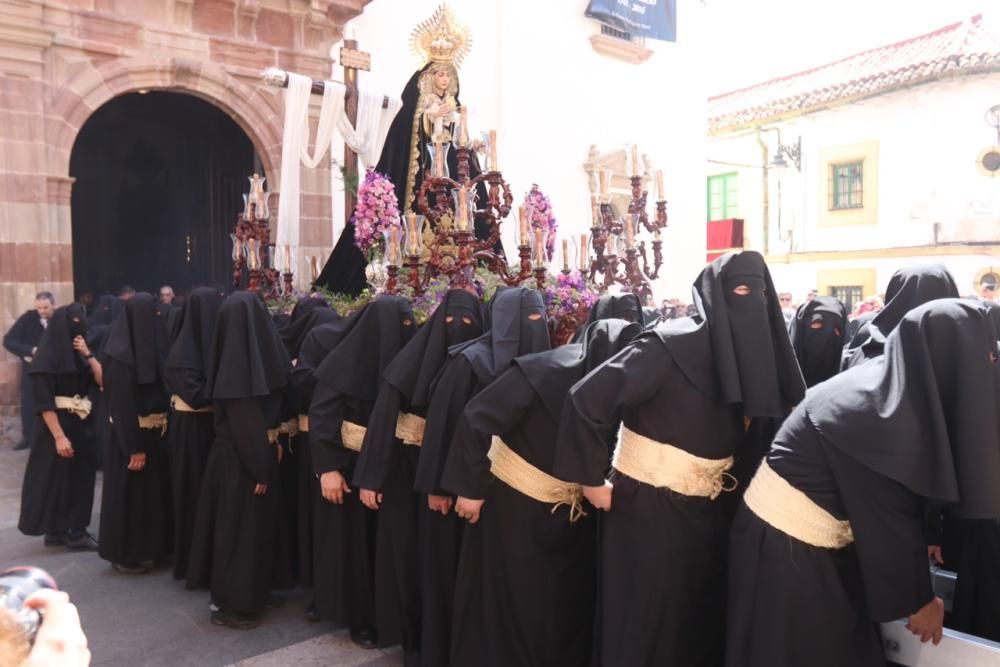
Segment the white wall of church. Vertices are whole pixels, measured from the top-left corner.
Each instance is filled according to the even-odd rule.
[[[518,202],[535,182],[550,197],[562,233],[579,235],[590,228],[589,187],[583,165],[591,143],[603,152],[635,141],[665,175],[670,222],[665,238],[665,275],[656,287],[657,296],[688,295],[690,283],[704,262],[704,176],[699,167],[704,162],[706,90],[696,63],[706,43],[701,26],[703,6],[696,0],[680,0],[678,11],[678,43],[646,42],[654,54],[645,64],[633,65],[595,53],[589,41],[600,25],[584,16],[585,0],[538,2],[530,0],[453,0],[449,5],[473,33],[473,46],[460,71],[462,102],[471,108],[473,122],[479,129],[498,128],[498,160]],[[409,51],[409,32],[436,9],[439,0],[375,0],[349,25],[364,50],[372,52],[372,72],[361,74],[360,85],[397,94],[420,64]],[[336,196],[340,222],[343,226],[343,198]],[[512,239],[504,243],[512,250]]]
[[[999,103],[1000,73],[962,77],[907,89],[766,126],[780,128],[783,143],[792,143],[801,135],[803,156],[801,174],[792,167],[769,171],[770,224],[767,251],[770,257],[809,252],[878,250],[934,245],[936,224],[941,231],[940,241],[996,244],[1000,239],[1000,177],[988,177],[977,168],[977,155],[998,142],[996,132],[983,120],[986,110]],[[822,217],[827,205],[821,185],[828,172],[821,153],[839,147],[877,140],[878,176],[875,224],[829,226]],[[765,160],[755,131],[709,138],[707,149],[706,175],[738,172],[739,214],[746,220],[748,247],[764,251],[762,166]],[[919,255],[869,260],[824,260],[770,264],[776,279],[797,294],[815,286],[817,271],[842,268],[876,268],[880,291],[896,268],[915,261],[941,261],[953,271],[962,291],[970,291],[974,275],[990,263],[991,256],[970,249],[968,254]],[[768,147],[767,161],[772,157],[777,133],[765,131],[760,135]]]

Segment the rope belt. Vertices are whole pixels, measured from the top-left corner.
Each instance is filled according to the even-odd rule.
[[[362,448],[364,438],[366,431],[366,427],[344,420],[341,426],[341,436],[342,442],[345,448],[350,449],[356,452],[360,452]]]
[[[166,434],[167,428],[167,413],[164,412],[160,413],[152,413],[148,415],[138,415],[138,424],[140,429],[155,429],[159,428],[161,431],[161,436]]]
[[[761,519],[776,529],[802,542],[816,547],[838,549],[851,544],[854,540],[850,521],[837,519],[771,469],[765,459],[760,465],[744,496],[747,506]]]
[[[401,440],[404,444],[414,446],[421,446],[424,434],[426,423],[425,419],[414,414],[400,412],[398,416],[395,432],[395,436]]]
[[[269,444],[277,444],[279,437],[282,435],[294,436],[298,434],[299,430],[298,423],[298,418],[294,418],[281,423],[277,428],[267,430],[267,436]]]
[[[683,495],[715,499],[724,491],[732,491],[735,487],[735,479],[726,472],[733,464],[733,456],[722,459],[709,459],[698,457],[677,447],[650,439],[622,426],[618,445],[614,453],[612,464],[615,469],[640,482],[659,488],[666,488]],[[732,481],[729,487],[725,486],[726,478]]]
[[[309,419],[307,414],[300,414],[298,417],[298,432],[309,432]]]
[[[552,514],[562,505],[569,505],[569,522],[574,522],[586,515],[582,506],[582,487],[578,484],[562,481],[536,468],[515,452],[497,436],[493,436],[488,456],[491,462],[490,470],[494,476],[522,494],[542,503],[553,504]]]
[[[175,394],[171,396],[170,403],[171,408],[178,412],[193,413],[211,413],[214,409],[212,405],[200,408],[194,408],[187,403],[178,395]]]
[[[71,397],[65,396],[55,396],[55,405],[57,409],[65,410],[77,416],[82,420],[86,419],[92,411],[92,403],[89,398],[76,395]]]

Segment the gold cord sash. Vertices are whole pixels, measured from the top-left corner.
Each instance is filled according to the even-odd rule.
[[[658,488],[666,488],[684,495],[715,499],[724,491],[732,491],[735,487],[735,479],[727,473],[733,464],[733,456],[722,459],[709,459],[698,457],[680,448],[645,437],[622,426],[618,443],[611,463],[615,469],[636,480]],[[727,476],[733,482],[729,488],[725,484]]]
[[[360,452],[362,448],[364,438],[366,431],[366,427],[344,420],[341,427],[341,436],[342,442],[345,448],[350,449],[356,452]]]
[[[171,396],[170,403],[171,408],[178,412],[193,413],[211,413],[214,409],[212,405],[200,408],[194,408],[188,404],[178,395],[175,394]]]
[[[309,432],[309,419],[307,414],[300,414],[298,417],[298,432]]]
[[[298,418],[294,418],[281,423],[277,428],[267,430],[267,436],[269,444],[277,444],[279,437],[282,435],[294,436],[298,434],[299,430],[299,423]]]
[[[395,432],[395,436],[401,440],[404,444],[414,446],[421,446],[426,423],[424,418],[408,413],[399,412]]]
[[[582,504],[582,489],[580,485],[560,480],[535,467],[515,452],[497,436],[493,436],[488,456],[491,462],[490,470],[494,476],[522,494],[542,503],[553,503],[552,514],[562,505],[569,505],[569,521],[574,522],[585,515]]]
[[[761,519],[776,529],[804,543],[823,548],[839,549],[854,542],[850,521],[837,519],[771,469],[765,459],[759,467],[744,496],[747,506]]]
[[[138,415],[138,424],[140,429],[155,429],[159,428],[161,431],[161,436],[166,434],[168,422],[167,419],[167,413],[164,412],[160,413],[154,413],[147,415]]]
[[[86,419],[92,411],[92,403],[89,398],[76,395],[71,397],[65,396],[55,396],[55,405],[57,409],[65,410],[77,416],[82,420]]]

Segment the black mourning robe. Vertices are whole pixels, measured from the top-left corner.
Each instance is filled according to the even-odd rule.
[[[847,318],[846,306],[833,297],[820,296],[800,306],[790,326],[790,336],[795,353],[807,387],[811,387],[835,375],[840,368]]]
[[[185,579],[198,501],[210,448],[214,439],[213,412],[185,412],[171,409],[167,434],[167,449],[169,453],[174,534],[174,579]],[[199,287],[191,292],[179,314],[178,331],[164,364],[164,386],[169,393],[179,398],[196,410],[212,407],[212,398],[206,394],[207,370],[210,362],[211,344],[218,312],[224,298],[215,288]]]
[[[139,292],[126,303],[124,312],[116,321],[105,345],[103,365],[104,387],[111,427],[110,436],[103,454],[104,467],[99,556],[111,562],[133,567],[158,561],[170,554],[172,547],[172,519],[167,452],[161,428],[139,428],[138,417],[167,412],[168,399],[162,387],[162,363],[165,352],[166,325],[156,311],[153,296]],[[139,471],[128,471],[130,455],[145,452],[145,467]]]
[[[450,290],[429,320],[400,352],[386,370],[370,418],[362,450],[357,459],[352,482],[358,491],[368,489],[382,493],[383,497],[378,512],[375,563],[375,609],[380,637],[398,637],[406,651],[413,652],[419,647],[420,631],[419,558],[418,526],[422,499],[413,488],[420,451],[419,446],[404,444],[396,436],[396,425],[399,414],[406,413],[425,419],[430,398],[430,386],[447,359],[449,347],[482,335],[482,313],[478,297],[464,290]]]
[[[282,389],[287,385],[290,363],[275,326],[260,298],[248,292],[237,292],[227,297],[220,308],[213,339],[205,392],[213,398],[215,439],[210,450],[198,503],[187,575],[187,588],[209,587],[213,602],[224,612],[254,616],[263,610],[275,577],[276,539],[281,501],[277,449],[268,442],[267,430],[276,427],[281,419]],[[268,485],[263,495],[254,494],[257,484]]]
[[[693,295],[700,317],[660,323],[572,387],[564,407],[554,469],[556,477],[589,486],[603,485],[611,456],[606,443],[621,423],[635,433],[706,459],[736,458],[732,473],[741,486],[756,469],[758,448],[746,444],[744,418],[781,418],[804,390],[769,273],[759,253],[746,252],[718,258],[697,278]],[[599,559],[600,580],[595,661],[599,665],[720,665],[724,632],[726,557],[729,516],[726,503],[705,497],[688,496],[642,483],[613,468],[608,478],[615,487],[610,511],[602,516]],[[741,297],[735,289],[748,288]]]
[[[317,382],[309,412],[310,432],[310,450],[316,475],[339,471],[350,486],[358,454],[344,446],[340,429],[345,420],[367,428],[382,374],[416,329],[409,302],[400,297],[382,295],[360,312],[350,331],[324,360],[316,372]],[[377,626],[374,595],[374,570],[376,514],[361,503],[358,489],[352,488],[339,506],[317,495],[315,511],[313,584],[315,593],[315,610],[321,617],[349,627],[376,627],[380,643],[387,645],[397,643],[402,639]]]
[[[32,439],[36,411],[33,405],[34,391],[34,384],[29,375],[29,363],[27,359],[31,358],[33,349],[38,347],[45,329],[40,316],[35,309],[24,312],[14,323],[4,336],[3,345],[6,350],[21,359],[20,392],[21,403],[20,414],[23,440],[30,443]]]
[[[895,272],[891,278],[886,291],[885,307],[868,322],[861,326],[844,351],[842,369],[850,368],[883,354],[886,339],[910,310],[936,299],[960,297],[953,277],[942,264],[911,265]]]
[[[456,433],[443,478],[444,487],[459,496],[485,500],[478,523],[465,528],[456,584],[451,663],[457,665],[539,665],[572,667],[587,664],[591,656],[596,574],[596,514],[594,510],[572,523],[569,505],[556,508],[532,499],[492,476],[487,456],[493,435],[500,435],[506,444],[535,468],[552,475],[562,402],[572,385],[640,333],[642,324],[612,319],[587,326],[580,343],[518,358],[512,367],[469,402]]]
[[[948,504],[957,515],[980,520],[1000,518],[1000,429],[996,329],[980,303],[944,298],[912,310],[886,340],[884,356],[847,371],[812,389],[778,434],[767,460],[776,473],[833,515],[850,521],[855,542],[843,549],[816,549],[772,528],[744,506],[733,528],[727,654],[730,665],[882,665],[884,661],[875,623],[910,616],[932,600],[924,531],[926,504]]]
[[[88,322],[86,339],[89,349],[99,359],[104,358],[104,349],[113,325],[125,307],[125,301],[113,295],[107,294],[100,297],[94,310],[88,318]],[[104,392],[95,385],[88,394],[92,403],[93,427],[98,468],[101,467],[104,451],[108,445],[111,433],[111,425],[108,419],[107,401]]]
[[[93,435],[93,414],[83,419],[73,413],[55,408],[55,396],[86,396],[96,384],[89,368],[72,347],[72,337],[84,331],[71,325],[71,315],[83,319],[84,306],[73,304],[57,309],[37,346],[39,350],[28,375],[34,392],[35,426],[21,492],[21,505],[18,528],[25,535],[80,533],[89,525],[92,510],[97,463]],[[42,418],[43,411],[55,411],[61,428],[74,449],[74,457],[64,458],[57,455],[54,438]]]
[[[309,441],[309,431],[300,431],[295,439],[295,461],[298,468],[297,489],[296,528],[299,582],[304,587],[311,589],[313,580],[313,544],[315,508],[320,494],[319,480],[314,471]],[[316,370],[325,358],[351,328],[357,318],[353,317],[338,319],[317,326],[306,333],[300,346],[290,377],[290,388],[299,415],[307,417],[317,381]]]
[[[449,495],[440,484],[455,431],[468,402],[508,368],[516,356],[547,350],[549,342],[542,297],[533,290],[518,287],[504,290],[495,295],[490,308],[490,331],[474,341],[454,348],[433,390],[414,485],[422,495]],[[423,500],[420,510],[421,551],[420,556],[422,601],[421,655],[425,665],[448,665],[455,580],[462,537],[463,522],[451,511],[446,515],[431,511]]]
[[[586,323],[577,329],[570,341],[574,343],[580,342],[587,326],[597,321],[605,319],[620,319],[630,322],[649,324],[646,320],[645,313],[638,296],[630,293],[615,295],[602,295],[591,308]]]

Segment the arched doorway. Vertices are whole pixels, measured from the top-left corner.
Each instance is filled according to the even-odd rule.
[[[250,138],[225,112],[195,96],[165,91],[122,94],[97,109],[83,125],[74,143],[70,161],[70,175],[76,179],[72,192],[72,228],[74,281],[78,291],[111,292],[126,284],[155,293],[160,284],[171,284],[177,293],[198,285],[228,284],[231,258],[230,229],[242,207],[241,194],[247,190],[247,178],[253,171],[264,173]]]

